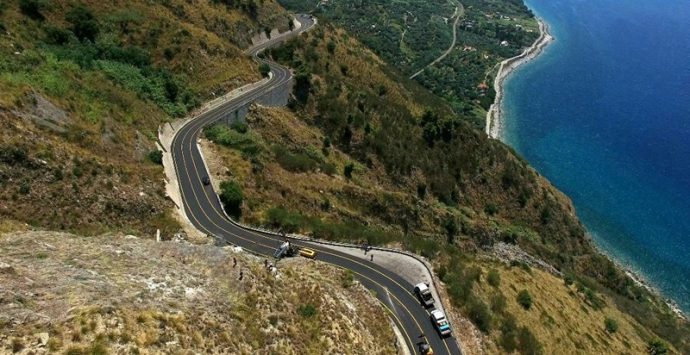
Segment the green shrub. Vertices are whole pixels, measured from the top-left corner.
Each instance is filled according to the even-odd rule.
[[[314,317],[317,313],[317,309],[311,304],[307,304],[299,306],[298,311],[298,312],[301,316],[305,318],[309,318]]]
[[[298,232],[304,224],[304,218],[299,214],[289,212],[285,209],[280,207],[271,208],[266,211],[266,220],[267,224],[274,228],[276,228],[285,232],[290,233]]]
[[[270,66],[266,63],[261,63],[259,67],[259,71],[263,78],[264,77],[268,77],[271,70]]]
[[[68,11],[65,17],[66,21],[72,24],[72,31],[76,36],[76,37],[82,41],[88,40],[94,43],[96,38],[100,31],[100,26],[92,11],[87,7],[81,4],[73,7]]]
[[[487,333],[491,330],[491,314],[486,304],[481,300],[473,297],[468,305],[468,310],[467,308],[468,315],[471,320],[482,332]]]
[[[532,307],[533,302],[532,298],[530,294],[527,290],[521,290],[518,294],[516,300],[517,298],[517,302],[525,309],[528,310]]]
[[[330,163],[322,163],[319,168],[322,173],[332,176],[336,174],[337,174],[337,168],[334,164]]]
[[[230,215],[234,217],[239,217],[241,214],[241,208],[243,201],[243,195],[241,187],[237,182],[233,181],[225,181],[220,184],[220,198],[223,203],[225,207],[226,212]]]
[[[427,185],[425,184],[418,184],[417,187],[417,194],[420,199],[425,199],[425,198],[427,194]]]
[[[21,147],[9,146],[0,146],[0,162],[6,163],[10,165],[26,165],[30,161],[26,149]]]
[[[344,288],[350,288],[353,284],[354,286],[354,275],[352,271],[348,269],[344,273],[341,282],[341,286]]]
[[[440,251],[440,247],[437,241],[432,239],[420,238],[416,238],[407,238],[403,241],[406,249],[414,252],[423,256],[427,258],[432,258]]]
[[[499,344],[506,352],[511,353],[517,349],[517,325],[514,316],[508,314],[503,320],[501,326],[501,335],[499,339]]]
[[[605,300],[599,296],[596,292],[589,288],[585,287],[583,292],[585,297],[585,301],[593,308],[597,310],[602,309],[606,304]]]
[[[165,70],[142,69],[132,64],[125,62],[110,60],[98,60],[94,62],[95,66],[106,74],[109,78],[125,88],[135,92],[143,98],[151,100],[168,114],[174,117],[181,117],[191,108],[197,104],[195,96],[188,89],[181,85],[171,73]],[[144,57],[134,58],[144,54],[133,55],[132,52],[119,59],[134,62],[146,61]]]
[[[518,338],[518,349],[522,354],[531,355],[537,355],[543,353],[543,347],[532,333],[527,327],[524,326],[519,329],[517,336]]]
[[[492,203],[488,203],[490,204],[487,204],[484,210],[486,214],[490,215],[491,216],[495,215],[498,211],[498,207],[494,204]]]
[[[491,269],[488,274],[487,277],[487,281],[491,286],[495,287],[499,287],[500,283],[500,276],[499,272],[495,269]]]
[[[20,185],[19,189],[19,193],[23,195],[26,195],[30,193],[30,187],[32,187],[28,184],[30,183],[24,182]]]
[[[230,125],[230,128],[238,132],[238,133],[245,134],[249,131],[249,127],[246,123],[238,121],[234,122]]]
[[[667,344],[659,338],[656,338],[649,341],[647,346],[647,350],[650,355],[664,355],[669,353],[669,349]]]
[[[206,137],[213,142],[230,148],[239,150],[245,158],[250,157],[255,157],[260,154],[263,149],[261,141],[249,132],[241,132],[244,128],[241,124],[235,125],[234,123],[232,129],[222,124],[216,124],[204,130],[204,132]]]
[[[19,6],[21,13],[35,20],[41,21],[45,19],[41,11],[45,6],[45,1],[41,0],[19,0]]]
[[[320,166],[320,162],[314,159],[308,155],[303,153],[293,153],[281,146],[275,146],[274,151],[276,156],[276,160],[282,168],[288,171],[299,173],[314,171]]]
[[[149,151],[148,157],[150,161],[156,164],[161,165],[163,164],[163,152],[159,150],[154,150],[150,152]]]
[[[336,43],[332,41],[329,41],[327,44],[327,49],[330,54],[333,54],[335,51],[336,47]]]
[[[349,163],[345,165],[344,170],[344,176],[348,178],[352,178],[352,174],[354,170],[354,165],[353,163]]]
[[[443,225],[444,228],[446,233],[447,241],[450,244],[452,244],[459,230],[457,222],[454,216],[449,216],[451,217],[447,218]]]
[[[617,321],[611,318],[609,318],[607,317],[604,322],[605,328],[609,333],[614,333],[618,330],[619,326]]]
[[[59,45],[63,45],[68,43],[70,38],[71,32],[67,30],[57,27],[47,26],[45,30],[46,34],[46,43],[50,44]]]

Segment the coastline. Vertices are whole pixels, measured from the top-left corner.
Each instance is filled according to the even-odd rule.
[[[539,38],[519,55],[505,60],[500,63],[498,71],[494,80],[494,87],[496,94],[494,102],[490,107],[486,117],[486,121],[485,132],[489,138],[501,140],[505,121],[503,104],[504,96],[504,84],[506,79],[520,66],[538,57],[544,50],[555,38],[550,34],[548,24],[538,17],[540,34]],[[688,316],[675,301],[667,296],[651,282],[647,280],[643,274],[630,265],[625,264],[616,258],[600,246],[594,243],[596,250],[604,255],[610,260],[634,282],[638,286],[643,288],[653,294],[658,296],[671,310],[676,316],[685,320],[689,320]],[[590,240],[593,240],[591,234],[588,233]]]
[[[638,286],[659,297],[661,301],[663,301],[676,316],[686,321],[689,320],[688,316],[682,309],[676,301],[671,298],[666,296],[661,290],[646,278],[642,272],[637,270],[634,266],[626,263],[617,258],[609,251],[599,245],[595,242],[591,233],[587,232],[588,238],[593,241],[597,251],[598,251],[605,256],[611,261],[628,277]]]
[[[505,60],[500,63],[498,71],[494,80],[494,89],[496,93],[494,102],[490,107],[486,117],[486,123],[485,132],[491,138],[496,139],[500,139],[504,122],[503,111],[503,102],[504,90],[503,85],[506,79],[515,69],[537,57],[555,38],[550,34],[548,26],[543,20],[538,18],[540,36],[532,45],[517,56]]]

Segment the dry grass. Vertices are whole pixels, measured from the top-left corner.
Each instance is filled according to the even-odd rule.
[[[59,352],[74,349],[89,353],[104,351],[116,353],[138,349],[144,353],[179,352],[196,352],[252,354],[256,353],[309,354],[332,352],[394,354],[394,337],[384,310],[361,285],[342,289],[340,284],[345,272],[315,261],[298,259],[279,262],[277,275],[265,270],[261,259],[224,248],[169,242],[157,243],[150,241],[111,236],[85,238],[66,234],[27,232],[3,236],[0,241],[3,252],[2,261],[11,265],[13,271],[0,274],[0,298],[8,301],[0,305],[0,353],[11,349],[13,342],[35,350],[41,333],[48,333],[47,347]],[[314,314],[307,317],[298,310],[307,305],[314,306]],[[240,269],[245,277],[239,281]]]
[[[646,353],[646,342],[650,337],[649,333],[631,317],[619,311],[609,299],[603,309],[597,310],[588,305],[581,294],[577,292],[574,286],[566,286],[563,280],[539,269],[533,268],[528,271],[520,267],[510,267],[488,261],[481,261],[474,263],[482,269],[482,280],[478,285],[476,292],[488,305],[492,296],[500,293],[504,295],[507,301],[506,311],[518,319],[518,326],[526,325],[543,345],[545,354],[563,354],[567,353],[588,354],[637,354]],[[532,308],[526,310],[516,302],[517,293],[527,289],[533,300]],[[490,269],[496,269],[500,277],[500,285],[496,288],[489,285],[486,278]],[[620,325],[616,333],[610,334],[606,331],[604,323],[606,318],[614,319]],[[503,351],[492,343],[487,350],[491,353]],[[499,330],[493,330],[491,337],[496,343],[500,334]]]

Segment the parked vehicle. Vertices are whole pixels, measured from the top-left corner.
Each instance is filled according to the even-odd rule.
[[[308,248],[300,248],[299,253],[300,256],[308,258],[313,259],[316,257],[317,253],[315,250]]]
[[[428,308],[434,305],[434,299],[428,284],[424,283],[420,283],[415,285],[414,292],[417,296],[423,306]]]
[[[442,337],[446,337],[450,335],[451,331],[449,323],[445,315],[442,311],[438,310],[434,310],[430,312],[430,318],[434,326]]]

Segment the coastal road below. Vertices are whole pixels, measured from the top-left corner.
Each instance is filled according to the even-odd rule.
[[[421,306],[413,293],[413,285],[391,270],[370,261],[361,259],[331,248],[325,243],[282,236],[240,225],[226,215],[213,185],[203,185],[202,179],[210,175],[198,145],[198,141],[203,128],[220,120],[239,109],[269,94],[274,90],[284,88],[292,79],[292,72],[279,64],[257,57],[261,51],[310,29],[316,24],[315,19],[307,15],[298,15],[297,19],[301,25],[293,32],[276,37],[252,48],[248,52],[260,63],[267,63],[272,70],[269,78],[186,122],[175,133],[170,146],[170,150],[185,216],[196,229],[232,245],[238,246],[255,254],[270,258],[278,246],[287,238],[296,246],[308,247],[317,251],[317,260],[350,270],[358,281],[371,291],[390,313],[392,319],[403,335],[406,344],[399,344],[409,349],[411,353],[418,353],[416,344],[425,337],[436,354],[462,354],[455,337],[443,339],[437,334],[429,319],[429,311]]]

